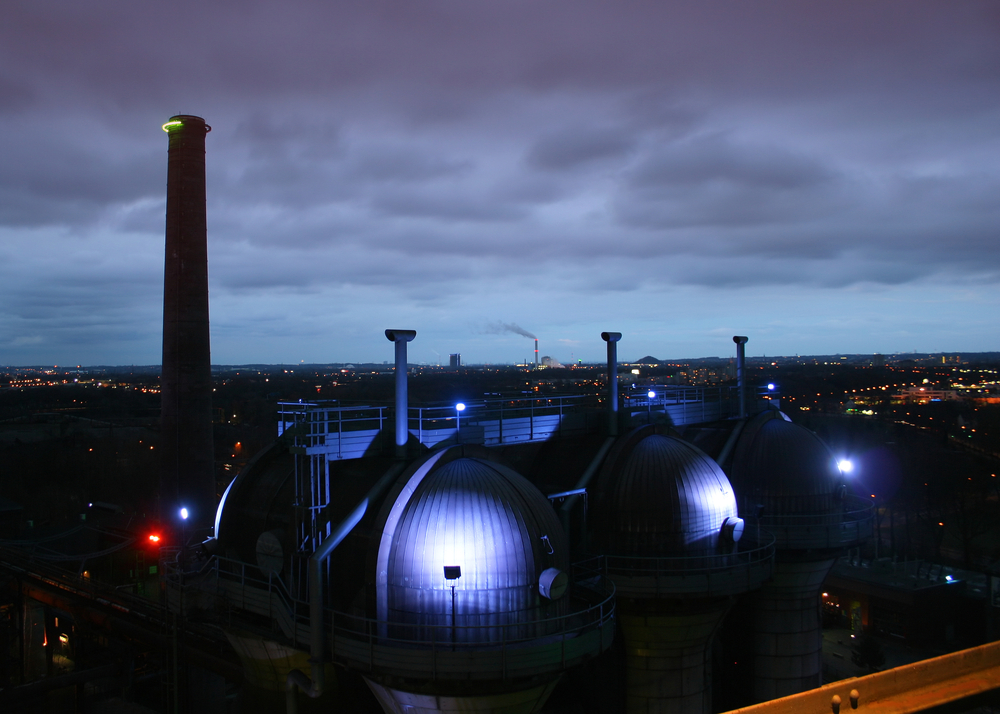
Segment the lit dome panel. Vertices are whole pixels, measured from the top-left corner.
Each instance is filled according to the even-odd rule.
[[[763,506],[765,515],[800,515],[825,513],[835,505],[835,498],[842,479],[836,460],[826,445],[811,431],[790,421],[781,412],[766,412],[747,424],[737,446],[732,463],[732,481],[740,500],[741,510],[752,515],[758,505]]]
[[[568,547],[558,519],[548,501],[532,484],[511,469],[484,459],[463,457],[418,469],[405,486],[387,518],[379,552],[378,620],[388,621],[390,637],[423,642],[489,642],[535,636],[534,628],[519,626],[566,613],[568,597],[549,601],[539,593],[539,578],[548,568],[568,569]]]
[[[709,551],[716,548],[723,522],[728,518],[737,518],[737,506],[735,496],[727,478],[715,462],[695,446],[674,437],[651,433],[631,437],[617,456],[606,479],[600,506],[608,554],[637,556],[680,555]]]

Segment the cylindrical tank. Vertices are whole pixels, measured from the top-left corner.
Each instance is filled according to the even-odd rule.
[[[708,713],[711,709],[708,645],[736,594],[758,585],[769,575],[771,550],[757,546],[738,548],[742,533],[735,495],[726,476],[714,461],[693,445],[662,433],[661,427],[645,426],[624,437],[609,456],[599,480],[595,512],[595,542],[606,557],[608,571],[617,588],[620,631],[624,639],[626,656],[626,712],[671,712]]]
[[[742,513],[755,516],[758,523],[776,536],[776,559],[774,577],[739,610],[748,620],[749,641],[738,659],[749,658],[753,665],[753,702],[765,701],[821,686],[822,645],[820,592],[825,578],[842,549],[862,541],[871,527],[863,519],[871,514],[863,509],[848,512],[838,464],[827,447],[813,432],[793,423],[778,410],[769,410],[748,421],[735,448],[730,472]],[[751,522],[747,527],[751,532],[757,524]]]
[[[395,497],[390,496],[379,517],[381,536],[374,552],[378,647],[394,665],[385,675],[367,674],[368,684],[386,711],[424,713],[453,710],[475,712],[535,712],[541,708],[563,669],[555,649],[547,657],[542,650],[565,637],[569,610],[567,541],[552,506],[533,485],[480,447],[457,446],[429,457],[401,477]],[[526,677],[518,661],[519,651],[541,653],[538,670]],[[415,674],[420,667],[428,668],[425,678]]]
[[[176,523],[181,507],[185,508],[194,526],[209,526],[215,513],[216,498],[211,400],[212,396],[209,321],[205,161],[205,138],[210,129],[201,117],[178,114],[163,126],[169,137],[166,215],[161,400],[161,519],[169,523]]]

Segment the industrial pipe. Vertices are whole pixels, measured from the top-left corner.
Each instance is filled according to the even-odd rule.
[[[408,423],[407,366],[407,343],[415,338],[416,330],[407,330],[385,329],[386,338],[395,343],[395,435],[396,457],[402,459],[406,458],[406,446],[409,438]]]
[[[748,341],[748,337],[744,336],[733,336],[733,340],[737,347],[737,378],[739,405],[739,418],[744,418],[747,414],[745,400],[745,345]]]
[[[352,511],[332,532],[308,560],[308,574],[310,625],[310,678],[298,669],[289,672],[286,679],[286,711],[290,714],[297,714],[297,690],[300,689],[311,698],[317,698],[323,694],[325,683],[324,662],[325,654],[322,564],[363,518],[370,504],[377,501],[398,476],[405,464],[399,460],[386,472]],[[410,340],[415,331],[393,331],[411,333]]]
[[[618,407],[617,360],[617,343],[622,337],[621,332],[602,332],[601,337],[607,344],[608,384],[609,410],[609,435],[613,437],[618,435]]]

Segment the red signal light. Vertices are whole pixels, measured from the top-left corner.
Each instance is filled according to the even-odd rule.
[[[153,544],[156,544],[160,542],[161,538],[159,535],[155,534],[150,534],[148,537],[149,542]]]

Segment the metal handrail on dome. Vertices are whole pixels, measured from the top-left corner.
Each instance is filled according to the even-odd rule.
[[[620,594],[629,596],[660,595],[691,596],[706,596],[734,594],[759,587],[771,574],[775,550],[775,537],[768,532],[761,530],[758,538],[745,534],[739,545],[739,550],[729,553],[710,553],[675,556],[650,556],[606,555],[607,574],[615,583]]]
[[[422,679],[472,679],[485,680],[521,678],[560,671],[599,654],[610,646],[614,636],[615,610],[615,586],[603,576],[593,572],[586,580],[575,579],[572,599],[586,603],[585,607],[559,617],[482,626],[414,624],[382,621],[339,612],[332,613],[332,649],[335,658],[354,668],[370,673]]]
[[[775,535],[777,549],[842,548],[859,543],[871,537],[874,517],[874,501],[853,495],[844,495],[841,509],[814,513],[772,514],[764,513],[759,520],[761,526]],[[748,519],[748,528],[754,523],[754,519]]]
[[[555,672],[600,654],[611,645],[615,631],[615,585],[602,575],[603,565],[598,561],[574,564],[572,598],[585,606],[563,616],[500,625],[437,627],[431,638],[384,637],[379,635],[389,626],[394,635],[407,626],[425,633],[431,626],[389,623],[324,607],[325,622],[332,628],[331,649],[334,658],[350,666],[371,673],[381,673],[425,679],[506,679]],[[294,646],[309,641],[309,604],[292,596],[286,583],[277,575],[262,577],[254,565],[222,556],[213,556],[199,579],[184,580],[175,559],[164,561],[164,574],[172,588],[212,592],[223,597],[231,607],[274,617]]]

